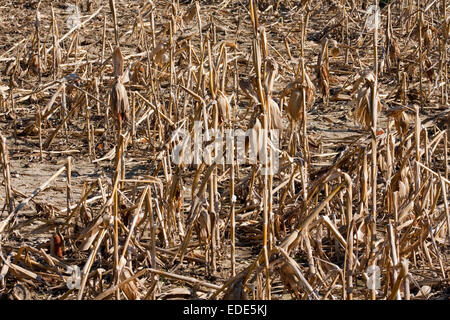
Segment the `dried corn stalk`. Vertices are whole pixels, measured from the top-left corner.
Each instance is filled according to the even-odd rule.
[[[270,57],[266,59],[266,75],[264,81],[264,88],[266,92],[267,96],[272,94],[275,78],[277,77],[279,68],[278,63],[272,58]]]
[[[271,121],[271,125],[273,129],[277,129],[281,131],[284,130],[284,125],[282,119],[282,114],[279,107],[278,103],[274,100],[270,98],[270,109]]]
[[[201,211],[199,216],[195,227],[198,237],[203,243],[207,243],[211,236],[211,228],[212,228],[210,215],[209,215],[208,211],[203,209]]]
[[[38,75],[39,73],[39,64],[38,55],[36,54],[32,54],[34,55],[31,55],[28,61],[28,72],[30,72],[31,71],[33,75]]]
[[[222,121],[226,121],[230,120],[230,104],[228,98],[222,91],[218,90],[217,93],[217,103],[219,111],[220,116]]]
[[[317,66],[317,70],[318,88],[321,92],[323,97],[328,101],[329,97],[329,87],[330,81],[329,64],[328,43],[328,39],[323,42],[321,52],[318,57]]]
[[[393,36],[390,40],[389,48],[389,52],[388,67],[397,66],[398,66],[399,61],[400,57],[400,49],[396,39]]]
[[[111,95],[110,104],[113,114],[117,119],[120,124],[122,124],[122,121],[126,121],[129,117],[129,103],[126,89],[125,88],[124,83],[126,79],[126,75],[123,71],[123,56],[119,47],[117,47],[114,52],[113,55],[114,73],[115,81],[110,94]]]
[[[133,280],[128,282],[122,286],[122,290],[128,300],[136,300],[140,298],[139,290],[138,289],[136,280]],[[128,267],[124,267],[124,268],[120,275],[120,279],[122,282],[133,276],[133,274]]]
[[[255,149],[252,150],[254,153],[255,158],[257,153],[262,147],[262,134],[261,136],[262,126],[260,121],[257,117],[253,125],[250,137],[250,146]],[[248,151],[248,147],[247,145],[247,150],[245,151]]]
[[[158,43],[151,53],[150,56],[153,57],[154,62],[161,67],[168,63],[169,62],[169,58],[168,49],[169,45],[165,42]]]
[[[136,84],[146,85],[145,78],[145,65],[141,62],[136,62],[132,68],[132,73],[130,79],[131,83]]]
[[[414,120],[414,116],[409,109],[410,108],[404,107],[396,107],[390,109],[386,111],[387,116],[392,117],[394,120],[395,126],[397,131],[400,136],[404,136],[407,132],[409,129],[411,124]]]
[[[55,50],[51,50],[53,51],[50,53],[51,60],[55,62],[54,63],[53,68],[56,69],[52,71],[56,72],[61,64],[63,55],[63,52],[58,43],[55,47]],[[55,57],[52,56],[55,55]]]
[[[256,92],[256,79],[252,78],[248,80],[240,79],[239,84],[240,88],[247,98],[248,98],[255,104],[261,107],[258,96]],[[282,119],[282,113],[277,102],[273,99],[271,97],[269,101],[271,120],[271,129],[277,129],[281,131],[285,128]],[[267,67],[266,76],[264,83],[264,89],[271,94],[278,69],[278,64],[272,59],[270,58],[268,59],[270,66]],[[262,110],[259,111],[262,112]]]
[[[315,87],[310,78],[307,72],[305,70],[305,81],[302,86],[300,79],[288,85],[283,92],[281,96],[287,95],[290,91],[290,96],[287,108],[287,111],[290,117],[292,122],[301,122],[303,118],[303,92],[305,92],[305,96],[306,108],[307,111],[311,108],[314,103],[315,99],[314,92],[315,94]],[[303,86],[304,90],[301,90]]]
[[[391,186],[392,184],[392,191],[394,192],[398,192],[398,198],[400,202],[400,203],[406,199],[407,199],[409,194],[410,194],[410,184],[412,181],[412,177],[409,169],[410,168],[405,165],[403,165],[400,170],[400,171],[395,174],[392,179]]]
[[[372,118],[373,102],[372,96],[374,87],[375,79],[373,72],[365,72],[359,79],[355,81],[354,92],[359,87],[357,96],[355,109],[353,114],[354,120],[360,124],[365,128],[368,129],[372,127]],[[377,105],[377,110],[380,111],[381,109],[381,104],[378,97],[376,97]],[[360,86],[362,82],[362,86]]]
[[[251,99],[255,104],[259,104],[259,100],[255,89],[256,85],[255,84],[256,78],[252,78],[248,80],[242,79],[239,82],[239,86],[240,88],[247,98]]]

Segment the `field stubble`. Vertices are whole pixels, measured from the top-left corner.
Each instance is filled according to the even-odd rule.
[[[0,9],[0,59],[1,77],[0,114],[3,211],[0,216],[0,296],[9,299],[449,299],[449,159],[448,50],[449,21],[447,1],[393,1],[381,10],[377,29],[373,12],[358,1],[79,1],[4,1]],[[279,129],[279,170],[272,175],[263,175],[262,164],[174,164],[171,156],[177,144],[171,135],[180,128],[192,134],[195,120],[220,131],[254,129],[263,139],[270,139],[267,129]],[[206,149],[207,141],[201,146],[206,158],[216,155]],[[377,288],[367,288],[371,279]]]

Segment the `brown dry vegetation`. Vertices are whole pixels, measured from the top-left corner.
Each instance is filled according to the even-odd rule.
[[[450,274],[449,149],[448,59],[449,13],[448,1],[395,0],[382,8],[379,28],[372,28],[367,10],[373,0],[274,1],[238,0],[210,1],[69,1],[78,6],[81,25],[73,24],[74,10],[67,1],[3,1],[0,5],[0,111],[2,188],[0,222],[0,296],[10,299],[448,299]],[[171,136],[176,129],[192,129],[196,119],[211,128],[226,129],[273,128],[281,129],[279,169],[274,175],[263,175],[262,164],[227,164],[175,165],[171,156],[176,145]],[[381,285],[376,291],[367,287],[368,269],[380,269]],[[72,288],[66,284],[76,276],[69,268],[80,267],[79,286]]]

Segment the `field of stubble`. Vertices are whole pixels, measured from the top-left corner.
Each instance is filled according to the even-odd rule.
[[[198,1],[73,1],[4,1],[0,2],[0,205],[0,299],[20,300],[29,299],[307,299],[313,300],[376,299],[449,299],[450,191],[448,73],[450,10],[446,1],[381,0],[378,18],[371,1],[262,1],[250,0]],[[244,152],[255,146],[272,156],[271,161],[238,161],[236,143],[213,149],[221,135],[239,130],[253,132],[244,145]],[[200,163],[177,163],[173,153],[188,154],[190,149],[202,157]],[[231,151],[235,156],[224,163],[210,160]],[[175,132],[184,132],[192,140],[188,141]],[[194,146],[196,134],[204,138]]]

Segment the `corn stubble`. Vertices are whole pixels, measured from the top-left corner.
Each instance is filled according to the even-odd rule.
[[[4,206],[0,218],[0,295],[10,299],[153,299],[254,299],[353,300],[448,299],[450,222],[449,199],[449,161],[448,52],[449,20],[446,1],[399,1],[383,6],[379,27],[367,25],[374,18],[364,12],[367,1],[273,1],[223,2],[220,7],[199,2],[184,5],[178,1],[118,2],[110,0],[104,8],[93,2],[82,8],[80,23],[66,28],[62,9],[45,0],[16,12],[29,22],[21,31],[9,33],[0,60],[4,80],[0,90],[0,157]],[[206,129],[214,129],[225,138],[230,131],[255,129],[245,144],[279,156],[278,171],[272,172],[274,162],[245,164],[235,160],[218,164],[213,159],[238,152],[236,142],[221,148],[211,147],[215,137]],[[182,130],[192,139],[182,147],[182,155],[205,160],[198,164],[176,164],[171,154],[180,147],[171,133]],[[27,180],[25,170],[22,158],[43,172]],[[378,270],[381,277],[378,288],[367,286],[371,270]],[[204,138],[200,145],[194,145],[197,124],[202,123]],[[268,129],[280,131],[278,149],[273,147]],[[67,284],[75,275],[79,276],[78,288]]]

